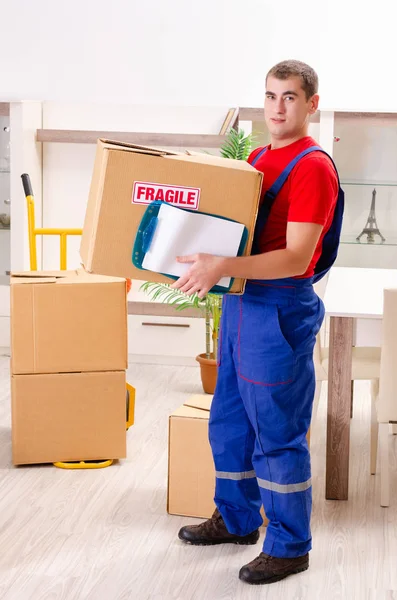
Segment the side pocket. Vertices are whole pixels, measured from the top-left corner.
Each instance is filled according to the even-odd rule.
[[[217,362],[217,367],[220,367],[222,360],[222,337],[223,327],[221,323],[219,328],[218,343]]]
[[[295,354],[290,344],[287,340],[280,325],[277,305],[268,303],[240,302],[240,315],[238,337],[238,350],[239,376],[249,382],[254,384],[266,386],[283,385],[294,382],[295,371]]]
[[[316,334],[318,333],[322,326],[324,320],[325,314],[325,306],[323,300],[319,297],[318,296],[319,306],[319,317],[317,325],[317,329]]]
[[[294,327],[289,331],[285,329],[285,319],[283,316],[281,307],[276,305],[276,316],[275,323],[278,327],[279,335],[281,340],[283,340],[286,345],[290,348],[291,352],[295,351],[294,350]]]

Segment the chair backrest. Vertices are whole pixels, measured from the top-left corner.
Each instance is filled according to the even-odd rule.
[[[390,421],[397,421],[397,289],[384,289],[384,303],[382,327],[382,339],[380,368],[379,397],[377,407],[378,422],[382,423],[386,423]]]

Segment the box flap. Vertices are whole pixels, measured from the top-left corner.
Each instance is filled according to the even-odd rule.
[[[68,277],[76,273],[76,270],[53,271],[48,271],[40,270],[38,271],[21,271],[11,272],[11,277],[22,278],[36,279],[40,279],[44,277],[51,278],[63,278]]]
[[[24,272],[12,272],[10,280],[11,285],[16,284],[31,284],[52,283],[56,283],[58,279],[70,277],[70,275],[76,273],[73,271],[26,271]]]
[[[185,403],[184,401],[184,406],[196,409],[207,411],[209,412],[212,403],[213,395],[209,394],[197,394],[191,396]]]
[[[57,278],[53,277],[54,278],[46,277],[36,278],[34,279],[26,277],[19,277],[16,279],[11,279],[10,283],[13,285],[14,284],[42,284],[55,283],[57,282]]]
[[[125,282],[125,278],[115,277],[102,275],[98,275],[89,273],[83,269],[76,269],[78,270],[56,271],[37,271],[15,272],[11,273],[11,284],[30,284],[53,283],[63,283],[67,284],[72,283],[120,283]]]
[[[90,283],[125,283],[126,279],[125,278],[106,275],[101,275],[93,274],[88,272],[84,269],[78,269],[75,273],[79,280],[83,280]]]
[[[209,414],[210,408],[213,397],[213,395],[209,394],[196,394],[191,396],[186,400],[182,406],[172,413],[171,417],[186,417],[202,419],[209,419]]]
[[[166,150],[165,149],[148,147],[126,142],[111,140],[100,138],[99,140],[106,148],[115,149],[120,148],[139,153],[155,155],[156,156],[175,155],[179,155],[179,153]]]
[[[242,160],[228,159],[221,157],[202,153],[192,152],[188,151],[190,153],[176,154],[167,157],[168,159],[185,161],[186,162],[191,162],[209,165],[216,167],[231,169],[236,169],[246,171],[251,171],[257,175],[258,179],[263,178],[263,174],[247,162]]]
[[[180,417],[181,418],[186,418],[201,419],[208,420],[209,416],[209,411],[191,407],[183,405],[173,412],[170,416],[170,418]]]

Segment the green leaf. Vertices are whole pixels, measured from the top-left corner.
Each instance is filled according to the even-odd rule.
[[[247,160],[252,148],[253,140],[252,134],[245,135],[243,130],[236,131],[235,129],[231,129],[227,135],[225,141],[221,147],[220,152],[221,156],[228,159]]]
[[[195,308],[202,309],[205,304],[204,301],[199,299],[197,295],[189,296],[179,290],[170,288],[170,284],[166,284],[151,282],[146,282],[141,285],[140,290],[144,292],[154,301],[158,300],[171,305],[175,307],[176,310],[182,310],[186,308]]]

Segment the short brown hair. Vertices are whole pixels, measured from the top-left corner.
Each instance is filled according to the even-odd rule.
[[[314,69],[305,63],[297,60],[286,60],[277,64],[271,68],[266,77],[266,82],[269,76],[271,76],[281,80],[284,80],[294,76],[300,77],[302,84],[302,88],[304,91],[307,99],[308,99],[318,92],[318,77]]]

